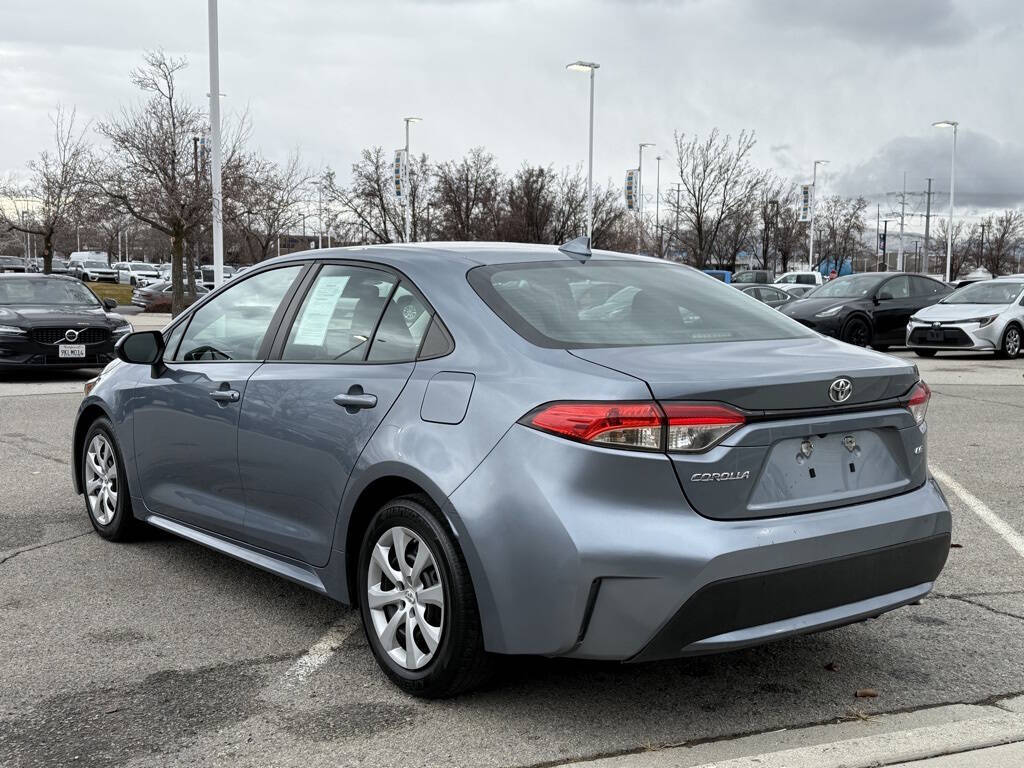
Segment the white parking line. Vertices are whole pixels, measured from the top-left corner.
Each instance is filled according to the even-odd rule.
[[[338,649],[345,638],[352,630],[351,622],[345,617],[339,623],[334,625],[302,656],[284,673],[283,680],[284,684],[303,684],[318,669],[326,663]]]
[[[987,505],[942,471],[932,466],[930,470],[936,479],[950,490],[977,516],[1004,539],[1020,556],[1024,558],[1024,537],[992,511]]]

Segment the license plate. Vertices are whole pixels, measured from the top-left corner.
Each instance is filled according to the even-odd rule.
[[[59,345],[59,358],[85,358],[85,344],[79,344],[77,345]]]
[[[927,332],[927,340],[934,342],[941,342],[943,339],[943,331],[940,329],[929,329]]]

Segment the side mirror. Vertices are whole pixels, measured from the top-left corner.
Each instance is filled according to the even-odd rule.
[[[137,331],[123,336],[115,345],[115,351],[119,359],[128,363],[150,365],[156,368],[162,367],[162,361],[164,350],[163,334],[159,331]]]
[[[112,298],[104,298],[102,301],[103,305],[106,310],[112,310],[118,306],[117,301]]]

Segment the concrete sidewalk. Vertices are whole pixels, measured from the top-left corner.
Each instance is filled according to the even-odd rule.
[[[151,313],[139,312],[137,313],[120,311],[133,325],[136,330],[161,330],[173,319],[169,313]]]
[[[981,705],[950,705],[897,714],[857,717],[845,722],[785,730],[712,742],[676,746],[573,763],[574,768],[879,768],[883,766],[911,768],[1018,768],[1024,765],[1024,697]]]

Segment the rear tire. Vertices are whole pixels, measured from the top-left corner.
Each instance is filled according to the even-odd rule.
[[[94,528],[99,535],[110,541],[126,541],[135,537],[143,524],[133,516],[124,465],[112,425],[108,419],[102,417],[94,421],[87,432],[80,457],[82,485],[87,513]]]
[[[473,586],[464,558],[430,500],[422,495],[402,497],[388,502],[373,516],[363,538],[358,567],[358,597],[366,638],[379,665],[393,683],[407,693],[424,698],[451,697],[482,685],[491,675],[494,658],[484,650],[481,625]],[[407,631],[413,631],[411,643]]]
[[[915,349],[914,351],[916,355],[925,358],[929,358],[933,357],[937,354],[937,350],[921,349]]]
[[[859,317],[854,317],[847,321],[842,330],[840,337],[842,341],[857,346],[866,347],[870,345],[872,336],[870,327],[864,319]]]
[[[1001,344],[999,349],[996,353],[997,357],[1005,359],[1017,359],[1021,354],[1024,334],[1022,334],[1021,328],[1015,324],[1010,324],[1004,332]]]

